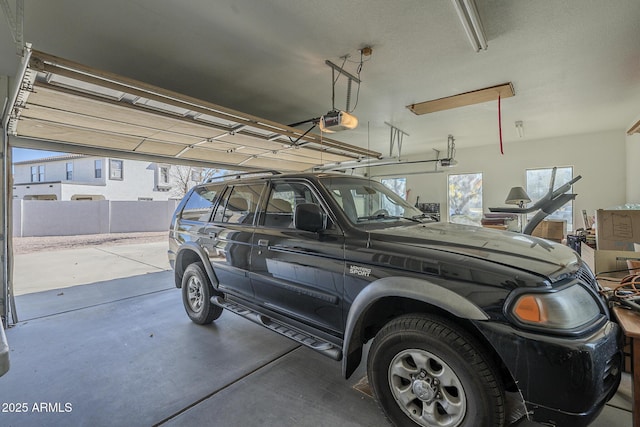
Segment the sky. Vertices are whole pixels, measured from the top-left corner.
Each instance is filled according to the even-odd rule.
[[[39,150],[26,149],[22,148],[12,148],[12,159],[13,163],[24,161],[33,160],[43,158],[67,154],[67,153],[49,151]]]

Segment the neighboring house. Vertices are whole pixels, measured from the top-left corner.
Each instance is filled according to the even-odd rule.
[[[63,155],[13,163],[13,198],[31,200],[149,200],[158,201],[181,198],[187,189],[203,180],[204,176],[203,169],[190,167],[85,155]]]

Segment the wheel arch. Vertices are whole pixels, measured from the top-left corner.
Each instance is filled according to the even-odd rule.
[[[194,243],[184,243],[176,255],[176,259],[174,269],[175,275],[175,284],[177,288],[182,288],[182,278],[187,267],[194,262],[201,262],[203,265],[210,282],[214,288],[217,287],[217,278],[210,263],[208,261],[208,257],[205,251],[198,245]]]
[[[349,378],[361,362],[364,343],[375,336],[378,331],[390,320],[403,314],[416,313],[432,313],[455,321],[468,330],[477,332],[472,322],[488,320],[489,316],[479,307],[460,295],[438,284],[426,280],[407,277],[387,277],[373,282],[360,292],[352,304],[347,318],[343,348],[342,373],[345,378]],[[495,350],[480,333],[475,334],[490,350],[496,358]],[[499,366],[503,366],[503,362],[498,359]]]

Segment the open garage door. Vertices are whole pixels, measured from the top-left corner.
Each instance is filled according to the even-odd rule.
[[[12,146],[89,154],[238,170],[266,169],[284,171],[302,171],[328,163],[380,157],[380,153],[250,115],[79,64],[44,53],[27,49],[21,69],[16,76],[15,89],[8,99],[3,119],[3,146],[5,150]],[[3,319],[8,320],[11,297],[11,274],[10,249],[11,239],[8,203],[10,167],[7,154],[4,158],[3,230],[4,240],[2,257],[4,272],[0,308]]]
[[[62,151],[59,144],[104,149],[117,152],[151,156],[174,162],[205,162],[211,166],[234,170],[253,169],[273,169],[283,171],[303,171],[322,164],[362,158],[379,157],[379,153],[267,120],[119,76],[94,69],[37,51],[30,51],[18,96],[11,110],[7,130],[9,137],[55,142],[57,151]],[[15,145],[31,145],[24,141]]]

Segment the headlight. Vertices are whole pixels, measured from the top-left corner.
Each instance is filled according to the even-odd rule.
[[[590,293],[580,285],[573,285],[557,292],[541,293],[528,293],[518,296],[511,307],[511,312],[518,321],[528,325],[563,330],[575,329],[593,322],[601,315],[600,308]]]

